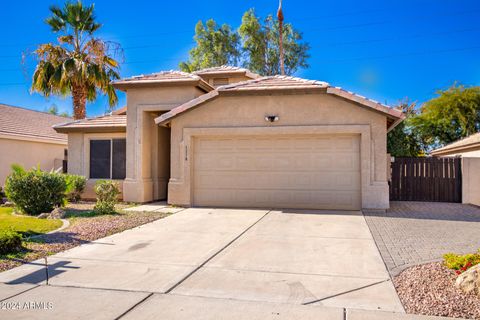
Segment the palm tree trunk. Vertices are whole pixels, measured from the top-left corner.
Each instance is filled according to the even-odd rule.
[[[80,86],[75,86],[72,88],[73,108],[74,119],[77,120],[86,118],[86,89]]]

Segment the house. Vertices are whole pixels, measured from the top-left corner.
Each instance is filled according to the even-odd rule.
[[[432,156],[437,156],[442,157],[447,156],[452,157],[450,156],[473,157],[480,157],[480,132],[471,135],[462,139],[449,144],[443,147],[433,150],[431,153]]]
[[[58,133],[51,127],[54,125],[71,121],[71,119],[42,112],[11,106],[0,104],[0,186],[4,185],[6,177],[11,173],[11,164],[19,164],[26,168],[30,168],[39,165],[41,169],[46,170],[57,169],[62,168],[62,163],[65,156],[67,147],[67,135]]]
[[[461,157],[462,180],[462,202],[475,205],[480,207],[480,132],[479,132],[432,151],[430,155],[438,157]]]
[[[69,156],[69,172],[88,176],[90,185],[100,178],[116,179],[123,182],[123,197],[125,201],[142,202],[165,199],[172,205],[195,206],[342,209],[389,208],[387,173],[386,134],[405,118],[402,112],[323,82],[284,76],[261,77],[243,68],[229,67],[218,67],[202,70],[192,74],[176,71],[168,71],[122,79],[114,83],[114,87],[127,93],[127,107],[114,114],[55,126],[57,132],[68,134]]]

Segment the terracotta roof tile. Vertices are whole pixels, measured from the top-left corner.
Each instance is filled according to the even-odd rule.
[[[44,139],[63,142],[67,142],[67,135],[57,133],[52,127],[54,125],[72,120],[69,118],[53,115],[49,113],[0,104],[0,134],[12,135],[26,138],[39,139]]]
[[[193,72],[193,74],[199,75],[202,76],[208,76],[226,74],[230,74],[241,73],[253,79],[258,78],[261,76],[245,68],[238,67],[232,66],[224,65],[222,66],[207,68]]]
[[[476,147],[480,148],[480,132],[478,132],[462,139],[449,144],[443,147],[437,149],[431,152],[432,154],[433,155],[445,153],[451,151],[459,151],[463,149],[469,148]]]
[[[69,132],[87,131],[94,132],[92,131],[101,132],[121,132],[126,131],[127,117],[126,115],[108,115],[92,118],[88,118],[58,125],[53,128],[58,132],[66,133]]]
[[[256,79],[232,84],[219,87],[218,90],[223,91],[262,90],[272,90],[295,89],[317,89],[326,88],[330,85],[325,82],[313,80],[308,80],[300,78],[288,76],[268,76]]]
[[[156,73],[145,75],[140,75],[122,79],[112,82],[115,88],[119,89],[123,89],[129,86],[136,85],[150,85],[155,84],[162,85],[176,84],[183,83],[190,83],[197,86],[206,92],[213,90],[214,88],[200,77],[200,76],[193,74],[180,71],[170,70],[172,71],[164,71]]]
[[[139,75],[130,77],[115,81],[114,83],[131,82],[139,81],[154,80],[163,80],[167,81],[176,80],[199,80],[200,78],[199,76],[192,74],[180,71],[171,70],[169,71],[163,71],[156,73],[144,75]]]

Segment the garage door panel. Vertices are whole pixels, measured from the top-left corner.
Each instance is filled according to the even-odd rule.
[[[359,209],[361,205],[359,135],[324,136],[241,137],[194,139],[193,195],[194,205],[213,206],[292,208]]]

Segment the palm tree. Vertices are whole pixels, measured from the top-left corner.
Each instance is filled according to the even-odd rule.
[[[63,8],[55,6],[49,7],[53,15],[45,21],[55,33],[59,33],[58,44],[49,43],[40,45],[34,52],[38,61],[33,77],[32,91],[38,92],[48,97],[52,94],[65,96],[71,95],[73,99],[73,109],[74,119],[82,119],[86,117],[86,102],[95,100],[99,92],[107,95],[110,107],[114,106],[118,100],[115,90],[111,84],[112,80],[119,79],[119,64],[111,53],[111,44],[94,36],[95,31],[100,28],[102,24],[95,22],[94,5],[85,8],[80,0],[76,3],[66,2]]]

